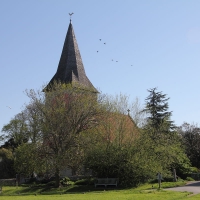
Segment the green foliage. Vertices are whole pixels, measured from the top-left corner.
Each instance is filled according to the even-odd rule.
[[[75,183],[68,178],[69,177],[65,177],[61,179],[60,182],[62,185],[67,186],[72,185]]]
[[[190,167],[189,169],[189,173],[199,173],[199,169],[195,167]]]
[[[54,187],[56,183],[56,181],[51,181],[46,184],[48,186]]]
[[[160,134],[164,133],[168,133],[175,128],[173,121],[170,120],[170,118],[172,114],[172,112],[169,112],[168,109],[169,108],[168,103],[169,98],[166,98],[166,94],[164,94],[161,92],[156,92],[157,88],[154,88],[147,91],[150,93],[148,97],[146,99],[146,105],[144,110],[142,111],[145,112],[146,112],[148,116],[147,119],[147,124],[146,129],[151,129],[152,136],[156,141],[156,139]]]
[[[2,132],[7,133],[3,136],[3,140],[6,141],[8,141],[12,139],[14,145],[12,146],[10,146],[13,150],[19,145],[25,142],[27,142],[28,139],[27,134],[27,126],[24,120],[24,117],[22,113],[16,115],[9,123],[2,128]]]
[[[142,200],[147,199],[158,200],[156,199],[162,200],[183,199],[188,199],[188,195],[191,193],[186,192],[182,192],[166,191],[162,189],[158,191],[158,184],[154,184],[154,188],[152,191],[152,184],[144,184],[136,188],[124,189],[106,188],[108,189],[102,188],[96,188],[93,186],[80,186],[74,185],[69,187],[63,188],[51,188],[53,187],[46,188],[45,186],[42,188],[36,187],[32,188],[28,187],[4,187],[1,196],[1,200],[11,200],[14,198],[17,200],[25,199],[29,200],[36,199],[49,200],[53,199],[62,200],[66,199],[69,200],[91,200],[95,199],[99,200],[112,199],[118,199],[122,200],[133,199]],[[184,185],[184,182],[174,182],[170,183],[162,183],[162,188],[174,187]],[[197,194],[195,199],[199,198]],[[34,195],[37,194],[37,197]]]
[[[14,159],[12,151],[8,149],[2,148],[0,150],[0,160],[1,158],[0,165],[0,179],[11,178],[15,177],[14,163]]]
[[[186,177],[186,180],[189,181],[193,181],[195,180],[191,177]]]
[[[30,99],[30,108],[27,113],[34,111],[34,118],[37,119],[28,125],[33,129],[37,126],[36,130],[41,134],[41,141],[37,141],[37,148],[40,159],[43,159],[46,164],[48,165],[48,169],[55,174],[57,188],[59,185],[59,181],[60,171],[68,166],[75,168],[73,169],[78,169],[74,165],[80,163],[72,162],[72,158],[75,160],[81,160],[81,156],[78,156],[79,150],[79,140],[77,139],[81,133],[94,127],[98,124],[98,120],[101,115],[103,110],[101,109],[100,104],[97,103],[96,94],[83,88],[77,87],[73,87],[69,84],[63,84],[55,82],[48,90],[45,94],[41,92],[37,92],[33,90],[26,93]],[[33,115],[28,114],[29,119],[33,120]],[[97,100],[100,102],[100,98]]]
[[[168,98],[160,92],[156,92],[156,88],[150,89],[150,94],[146,100],[146,107],[144,110],[148,115],[147,122],[143,129],[139,130],[131,119],[129,114],[125,115],[128,107],[127,98],[118,99],[112,103],[99,97],[97,102],[96,96],[88,91],[78,87],[75,88],[65,84],[55,83],[47,93],[38,93],[32,90],[27,93],[30,99],[30,103],[23,112],[17,119],[22,121],[13,121],[6,130],[13,136],[13,140],[18,142],[15,147],[15,168],[18,173],[22,173],[30,176],[33,172],[40,173],[47,171],[54,174],[56,178],[50,185],[54,183],[58,187],[60,183],[67,186],[74,184],[66,177],[60,181],[60,171],[66,167],[71,168],[74,174],[80,171],[83,163],[87,169],[92,170],[95,176],[99,178],[119,178],[119,181],[122,186],[135,186],[145,182],[150,179],[156,179],[157,172],[161,172],[164,179],[170,180],[173,168],[177,169],[177,175],[188,174],[190,166],[189,160],[183,150],[179,135],[174,130],[173,122],[170,120],[171,112],[168,112]],[[93,184],[93,180],[85,179],[74,182],[76,186]],[[142,116],[134,115],[139,121]],[[27,142],[22,139],[27,137]],[[14,122],[18,125],[13,127]]]
[[[137,185],[145,182],[150,179],[155,178],[158,171],[162,173],[163,178],[168,178],[172,176],[172,170],[174,167],[179,169],[179,174],[182,169],[182,173],[184,173],[190,165],[189,161],[181,148],[181,144],[174,140],[165,140],[165,137],[159,140],[157,144],[147,133],[141,133],[139,138],[135,140],[131,147],[125,145],[119,146],[115,144],[111,144],[107,146],[101,144],[97,145],[91,149],[85,162],[85,166],[92,170],[95,176],[99,178],[119,178],[120,184],[124,186]]]
[[[112,145],[108,147],[110,148],[104,148],[101,146],[95,148],[89,153],[85,164],[88,168],[92,169],[95,174],[98,178],[119,178],[119,180],[120,184],[124,186],[135,185],[144,182],[149,178],[153,176],[156,172],[156,170],[151,169],[151,163],[147,161],[149,160],[150,162],[151,158],[144,157],[137,151],[136,147],[131,147],[133,148],[127,147],[121,147],[113,145]]]
[[[43,171],[44,169],[45,171],[45,164],[43,159],[40,159],[38,151],[37,145],[33,143],[26,143],[21,145],[16,149],[15,154],[15,159],[14,166],[16,170],[19,174],[21,173],[27,175],[25,176],[30,176],[34,173],[32,172],[38,173]]]
[[[192,165],[193,166],[199,168],[200,168],[200,149],[200,128],[196,125],[192,125],[185,122],[178,129],[178,131],[181,136],[183,146],[188,157],[189,158]]]
[[[94,185],[94,183],[95,179],[93,178],[88,178],[84,179],[78,180],[73,184],[78,185]]]
[[[143,130],[142,138],[145,142],[144,146],[149,146],[148,148],[155,160],[153,161],[160,166],[158,170],[165,174],[170,174],[173,168],[177,169],[177,174],[180,176],[187,172],[190,166],[190,163],[185,153],[180,140],[180,136],[175,131],[175,127],[174,123],[170,119],[172,112],[168,112],[168,107],[169,109],[168,102],[169,98],[166,98],[166,95],[161,92],[157,92],[155,87],[152,89],[148,90],[150,94],[146,99],[146,106],[144,110],[148,114],[147,123]]]

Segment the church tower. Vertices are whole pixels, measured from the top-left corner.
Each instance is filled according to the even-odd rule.
[[[69,84],[76,87],[77,86],[82,87],[94,93],[99,93],[96,89],[92,84],[86,75],[84,67],[78,46],[74,32],[71,20],[70,18],[70,23],[68,29],[64,43],[60,59],[58,66],[57,71],[46,87],[45,89],[49,90],[48,89],[55,81],[58,82]]]

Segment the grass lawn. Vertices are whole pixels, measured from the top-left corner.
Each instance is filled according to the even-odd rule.
[[[200,195],[197,195],[188,197],[188,193],[173,192],[165,191],[145,192],[141,192],[137,193],[131,190],[127,191],[121,190],[123,191],[111,191],[93,192],[81,194],[73,194],[53,195],[41,195],[33,196],[35,195],[21,196],[0,196],[1,200],[52,200],[54,199],[61,200],[107,200],[105,199],[112,200],[159,200],[176,200],[174,199],[181,200],[187,199],[190,200],[198,200],[200,199]]]
[[[94,186],[75,186],[64,188],[59,189],[53,188],[49,189],[45,189],[41,187],[37,188],[38,187],[3,187],[3,191],[0,196],[0,200],[48,200],[54,200],[52,199],[61,200],[108,200],[159,200],[186,200],[184,199],[191,200],[195,200],[200,199],[200,195],[190,196],[190,193],[186,192],[179,192],[167,191],[162,189],[157,191],[157,184],[154,184],[154,189],[152,189],[152,185],[146,184],[136,188],[129,189],[111,188],[105,189],[102,187],[95,189]],[[185,184],[180,182],[178,183],[163,183],[161,187],[168,187]]]

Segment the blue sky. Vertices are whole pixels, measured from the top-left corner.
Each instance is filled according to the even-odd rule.
[[[173,111],[172,119],[179,126],[185,121],[189,123],[200,123],[200,94],[199,90],[200,82],[200,11],[200,0],[109,0],[105,1],[97,0],[0,0],[0,53],[1,57],[0,62],[1,109],[0,116],[0,129],[15,115],[19,113],[28,99],[24,93],[25,89],[40,89],[42,85],[47,84],[56,72],[63,44],[69,23],[69,12],[74,12],[72,22],[86,72],[93,85],[104,93],[113,95],[121,93],[128,95],[132,99],[138,97],[143,105],[148,94],[147,89],[156,87],[170,98],[169,103],[169,111]]]

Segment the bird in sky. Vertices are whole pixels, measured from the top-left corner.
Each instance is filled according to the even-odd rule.
[[[71,12],[73,13],[69,13],[70,17],[71,16],[75,13]]]
[[[12,108],[10,106],[6,106],[10,109]]]
[[[115,62],[119,62],[119,61],[112,59],[111,58],[112,63],[114,61]],[[102,39],[99,39],[99,41],[102,41],[105,46],[106,44],[106,42],[103,42]],[[70,15],[73,14],[72,12],[71,14],[69,12],[70,16],[72,16]],[[129,65],[134,66],[132,64]],[[99,52],[98,50],[97,53]]]

